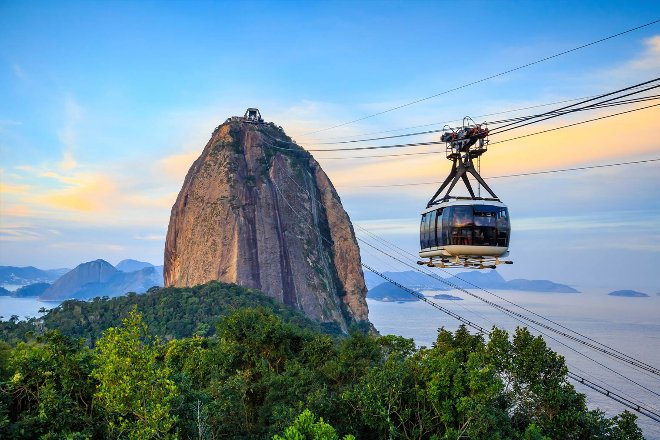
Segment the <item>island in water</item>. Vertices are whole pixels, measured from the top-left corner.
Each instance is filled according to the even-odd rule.
[[[434,299],[449,300],[455,301],[458,300],[463,300],[463,298],[447,294],[437,294],[433,296]]]
[[[613,291],[607,294],[610,296],[629,297],[649,297],[649,295],[645,293],[633,290],[616,290],[618,291]]]
[[[409,302],[420,301],[420,299],[412,295],[407,291],[389,282],[384,282],[369,290],[367,294],[367,298],[370,299],[385,302]]]

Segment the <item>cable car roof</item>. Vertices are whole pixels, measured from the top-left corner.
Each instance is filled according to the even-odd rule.
[[[443,200],[443,201],[423,210],[420,214],[423,214],[442,208],[449,206],[484,205],[502,207],[506,208],[507,206],[498,199],[490,198],[481,198],[457,197],[447,200]]]

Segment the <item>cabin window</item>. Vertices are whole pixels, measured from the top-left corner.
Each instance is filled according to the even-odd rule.
[[[483,205],[476,205],[473,207],[474,211],[474,221],[473,244],[481,246],[497,246],[497,214],[500,208],[498,207]]]
[[[420,248],[424,249],[428,248],[429,222],[429,214],[427,213],[422,215],[422,221],[420,225],[419,234]]]
[[[451,216],[451,207],[443,208],[442,217],[442,228],[441,245],[445,246],[450,244]]]
[[[442,222],[443,210],[442,208],[436,211],[436,222],[435,226],[436,240],[436,246],[442,246],[444,245],[443,238],[443,226]]]
[[[473,210],[472,206],[453,206],[451,209],[452,214],[451,219],[451,245],[472,245],[473,214]]]
[[[497,227],[497,246],[504,247],[508,247],[509,241],[510,231],[510,227],[507,208],[498,208],[496,223]]]
[[[425,236],[426,238],[425,231],[425,224],[427,215],[426,214],[422,214],[422,216],[420,224],[420,246],[421,250],[426,248]]]
[[[427,247],[437,247],[436,232],[436,219],[437,211],[431,211],[428,215],[429,221],[427,240]]]
[[[422,215],[422,219],[420,227],[420,242],[421,250],[440,246],[455,245],[494,246],[508,247],[510,232],[510,227],[507,208],[488,205],[478,205],[466,206],[456,205],[439,209]]]

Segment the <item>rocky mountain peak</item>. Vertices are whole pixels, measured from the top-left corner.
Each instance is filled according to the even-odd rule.
[[[345,331],[352,322],[367,321],[366,289],[360,263],[359,251],[351,223],[331,182],[313,157],[289,138],[282,129],[271,123],[244,123],[241,118],[230,118],[215,130],[200,156],[191,166],[172,210],[165,246],[164,282],[166,286],[191,286],[214,280],[236,283],[247,287],[260,289],[272,297],[303,311],[309,316],[321,322],[338,324]]]

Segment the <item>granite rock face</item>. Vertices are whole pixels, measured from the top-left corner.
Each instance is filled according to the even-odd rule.
[[[322,323],[336,323],[345,331],[351,323],[368,321],[365,286],[359,251],[351,223],[330,180],[311,155],[291,141],[280,128],[272,124],[250,124],[230,119],[215,130],[200,156],[191,166],[171,212],[164,254],[164,286],[185,287],[218,280],[261,290],[286,304],[300,309],[308,316]]]

